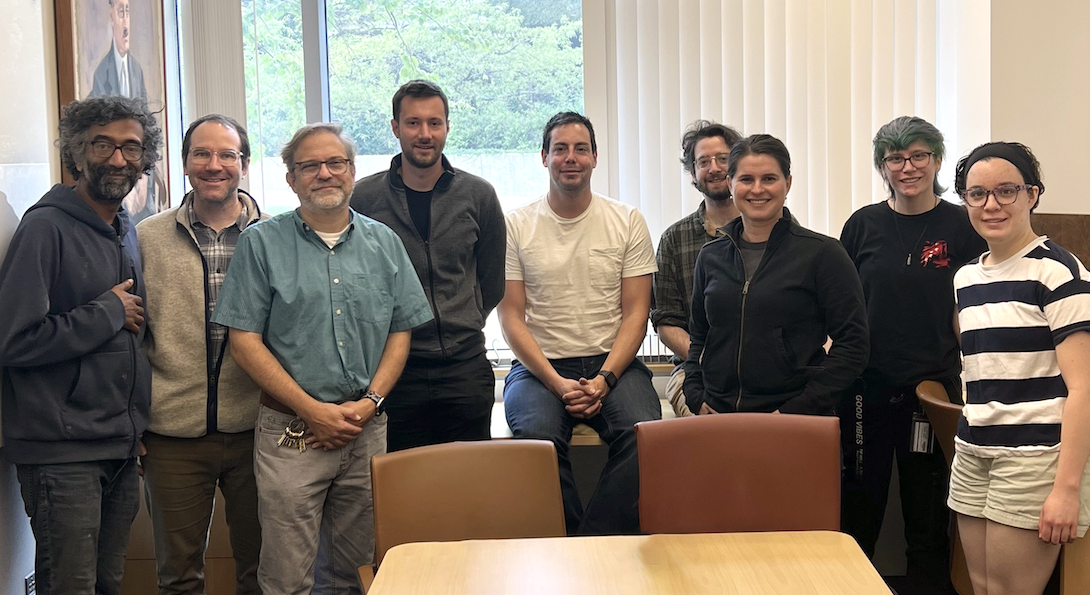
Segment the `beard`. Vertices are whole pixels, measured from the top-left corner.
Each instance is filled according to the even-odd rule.
[[[705,198],[714,202],[719,202],[731,200],[731,193],[728,185],[723,187],[723,189],[719,191],[714,191],[710,190],[707,182],[695,184],[697,188]]]
[[[326,186],[314,191],[310,191],[305,198],[300,200],[316,210],[336,210],[344,206],[349,200],[351,195],[351,191],[347,191],[343,188],[338,186]]]
[[[91,196],[95,201],[106,204],[118,204],[131,192],[140,176],[140,172],[135,167],[129,166],[118,168],[104,164],[95,167],[89,168],[87,173],[88,181],[88,186]],[[119,174],[125,177],[119,179],[112,179],[108,176]]]
[[[407,151],[403,151],[403,158],[413,167],[419,169],[426,169],[431,167],[437,163],[441,158],[442,152],[437,148],[432,152],[433,157],[429,160],[425,160],[417,159],[411,148]]]

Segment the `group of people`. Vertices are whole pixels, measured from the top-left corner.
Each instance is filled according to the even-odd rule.
[[[941,592],[949,582],[949,509],[955,512],[973,586],[976,593],[1041,593],[1051,575],[1061,545],[1084,535],[1090,522],[1090,398],[1086,363],[1090,358],[1090,275],[1076,257],[1031,229],[1030,216],[1044,190],[1039,164],[1027,146],[1004,142],[981,144],[958,163],[954,187],[964,206],[942,200],[937,175],[945,156],[943,134],[923,119],[905,116],[881,126],[873,141],[873,162],[888,191],[887,199],[857,210],[844,225],[839,242],[801,227],[783,205],[791,185],[790,157],[782,142],[768,135],[741,136],[728,126],[699,120],[682,137],[682,162],[705,199],[696,212],[667,228],[660,241],[651,320],[676,359],[667,394],[678,416],[743,411],[840,415],[844,461],[842,525],[872,557],[885,512],[894,459],[898,468],[910,581],[923,592]],[[962,359],[966,391],[950,479],[914,391],[924,379],[941,382],[952,402],[962,403]]]
[[[504,385],[505,413],[515,437],[551,440],[557,449],[566,525],[570,534],[639,533],[635,424],[662,416],[649,369],[636,357],[649,318],[676,358],[666,395],[679,416],[740,411],[841,416],[844,448],[844,527],[873,555],[895,456],[900,474],[910,572],[946,573],[948,508],[956,511],[974,585],[980,593],[1043,587],[1061,544],[1084,534],[1090,518],[1087,465],[1090,374],[1078,363],[1090,356],[1089,274],[1076,258],[1030,229],[1029,214],[1045,188],[1030,150],[1012,142],[983,144],[959,163],[955,187],[966,208],[941,200],[936,175],[944,158],[942,134],[921,118],[900,117],[878,130],[873,160],[889,191],[888,200],[861,209],[846,223],[839,241],[802,227],[784,206],[792,182],[790,156],[782,141],[765,134],[744,138],[728,126],[698,120],[682,138],[682,164],[705,199],[697,211],[665,230],[656,252],[640,211],[590,190],[598,151],[593,124],[579,113],[561,112],[545,123],[541,155],[551,181],[546,195],[505,215],[489,182],[452,166],[443,153],[450,126],[448,98],[436,84],[417,79],[393,95],[391,128],[402,148],[387,170],[356,180],[354,143],[336,123],[300,127],[280,152],[300,208],[270,218],[239,185],[252,157],[245,127],[214,113],[193,121],[182,140],[182,163],[192,189],[177,206],[133,226],[121,201],[160,157],[162,132],[142,100],[107,96],[70,103],[61,118],[59,147],[75,186],[56,185],[24,215],[0,271],[0,306],[10,321],[0,329],[5,456],[14,463],[36,543],[35,578],[40,593],[119,593],[130,526],[139,507],[141,473],[153,528],[160,594],[204,592],[203,559],[216,489],[222,491],[240,593],[354,592],[357,568],[373,560],[370,458],[384,452],[451,441],[489,439],[495,381],[481,329],[494,308],[515,358]],[[921,380],[938,380],[960,402],[963,351],[967,391],[949,492],[942,455],[913,437],[924,420],[912,390]],[[575,488],[568,443],[576,423],[588,423],[608,443],[610,457],[585,508]]]

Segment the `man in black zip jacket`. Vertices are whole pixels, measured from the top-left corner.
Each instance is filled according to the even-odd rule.
[[[16,465],[23,498],[36,541],[35,573],[38,593],[119,593],[131,523],[139,507],[138,444],[147,422],[150,400],[150,366],[140,347],[145,331],[143,308],[144,289],[135,233],[121,202],[142,174],[150,173],[159,156],[162,132],[142,99],[104,97],[69,103],[60,122],[61,160],[76,182],[74,187],[57,185],[25,213],[0,270],[0,311],[5,312],[5,324],[0,325],[0,366],[4,367],[2,411],[5,456]]]
[[[388,225],[401,238],[430,302],[434,320],[413,331],[410,355],[398,384],[385,401],[389,417],[388,451],[454,441],[489,439],[495,380],[488,360],[483,330],[487,317],[503,297],[506,230],[502,210],[493,187],[485,180],[453,167],[442,153],[449,128],[449,104],[446,96],[436,84],[418,79],[404,84],[394,95],[392,129],[403,151],[392,159],[390,169],[362,179],[356,184],[351,201],[352,209]]]

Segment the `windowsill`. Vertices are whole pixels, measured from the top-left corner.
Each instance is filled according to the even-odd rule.
[[[674,365],[667,362],[657,362],[655,363],[645,363],[654,376],[668,376],[673,372]],[[494,377],[498,380],[506,377],[510,370],[510,364],[502,364],[497,366],[493,366]]]

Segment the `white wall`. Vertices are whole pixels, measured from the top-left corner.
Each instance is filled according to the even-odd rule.
[[[1022,142],[1032,149],[1040,162],[1046,187],[1038,213],[1090,214],[1085,174],[1088,168],[1087,142],[1090,137],[1090,3],[1080,0],[1029,2],[1022,0],[994,0],[992,4],[991,55],[992,139]]]
[[[0,83],[7,89],[0,94],[0,183],[0,260],[4,255],[19,218],[28,206],[37,201],[60,175],[59,159],[51,144],[56,135],[58,116],[53,3],[45,0],[13,0],[5,3],[6,34],[0,37]],[[4,460],[0,449],[0,584],[0,593],[20,594],[24,592],[23,577],[33,571],[34,543],[22,502],[14,466]]]

